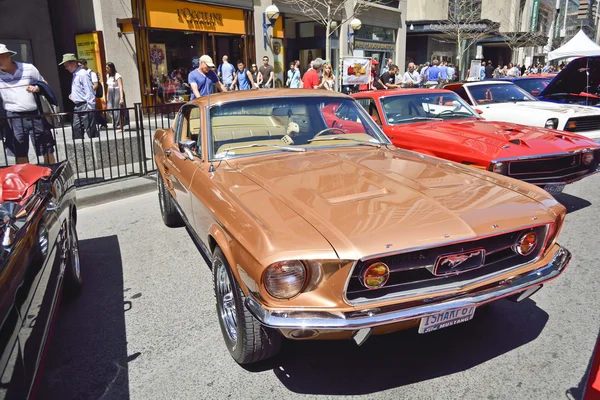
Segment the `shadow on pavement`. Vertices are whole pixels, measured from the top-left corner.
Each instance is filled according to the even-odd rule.
[[[535,302],[529,299],[519,304],[503,300],[476,311],[474,320],[448,328],[422,335],[415,329],[369,338],[363,346],[358,347],[351,341],[286,341],[281,353],[274,359],[266,361],[248,369],[252,371],[272,369],[280,381],[292,392],[307,394],[346,395],[361,395],[374,393],[464,371],[526,344],[536,339],[548,321],[548,314],[536,306]]]
[[[578,211],[591,205],[592,204],[588,201],[579,197],[575,196],[565,193],[554,194],[555,199],[567,208],[567,213],[571,213],[577,211]]]
[[[44,368],[37,392],[37,399],[96,399],[103,398],[115,400],[129,400],[128,362],[124,307],[123,269],[118,238],[114,235],[86,240],[80,240],[80,255],[84,285],[81,296],[70,303],[61,303],[51,340],[48,345]]]

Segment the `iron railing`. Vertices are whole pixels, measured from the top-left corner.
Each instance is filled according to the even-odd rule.
[[[137,103],[132,107],[118,109],[35,115],[0,116],[0,133],[2,137],[0,153],[0,166],[8,166],[16,163],[15,153],[17,144],[14,138],[13,129],[16,123],[29,128],[29,143],[28,162],[42,164],[49,162],[57,162],[68,159],[71,163],[76,175],[76,186],[82,186],[134,176],[141,176],[154,172],[156,168],[152,143],[152,138],[156,129],[170,127],[178,110],[182,103],[168,103],[154,106],[143,106]],[[83,140],[78,136],[82,132],[77,122],[83,117],[94,118],[93,129],[84,132]],[[54,159],[43,156],[50,151],[42,145],[49,132],[55,142],[52,148]],[[129,123],[122,128],[119,123],[104,124],[108,116],[117,121],[123,116],[129,116]],[[48,121],[53,121],[56,127],[51,127]],[[40,148],[40,152],[36,152],[36,142]]]

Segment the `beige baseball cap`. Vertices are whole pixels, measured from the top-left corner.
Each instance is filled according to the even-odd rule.
[[[16,55],[17,53],[13,51],[8,49],[5,44],[0,44],[0,54],[5,54],[7,53],[11,55],[12,56]]]
[[[209,67],[214,68],[215,66],[215,65],[211,57],[207,55],[202,55],[200,58],[200,62],[203,62],[209,66]]]

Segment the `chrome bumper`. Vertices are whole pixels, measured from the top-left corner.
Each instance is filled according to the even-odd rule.
[[[272,311],[264,309],[253,297],[246,298],[246,307],[259,322],[266,326],[277,329],[304,329],[327,330],[357,330],[422,318],[428,315],[444,311],[470,306],[479,306],[524,291],[533,286],[540,285],[558,276],[568,264],[571,258],[571,253],[564,248],[560,247],[548,264],[526,274],[518,276],[513,279],[493,288],[440,303],[424,305],[404,310],[377,313],[376,309],[363,313],[358,312],[334,313],[322,311],[282,310]]]

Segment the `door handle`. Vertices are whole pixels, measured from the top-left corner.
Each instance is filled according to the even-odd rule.
[[[164,154],[167,156],[170,156],[172,152],[172,149],[168,149],[168,148],[164,150]]]

